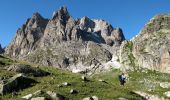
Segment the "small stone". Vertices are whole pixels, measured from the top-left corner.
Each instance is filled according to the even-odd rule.
[[[165,88],[170,88],[170,82],[162,82],[161,84],[160,82],[160,87]]]
[[[3,80],[4,78],[5,77],[0,77],[0,80]]]
[[[59,88],[63,86],[59,84],[59,85],[56,86],[59,87]]]
[[[97,80],[100,82],[104,82],[105,81],[101,79]]]
[[[170,97],[170,91],[165,92],[164,94],[166,97]]]
[[[31,99],[33,95],[32,94],[28,94],[28,95],[22,97],[22,99],[26,99],[27,100]]]
[[[80,78],[84,81],[87,81],[87,78],[84,76],[83,76]]]
[[[30,100],[45,100],[45,97],[35,97],[37,98],[33,98]]]
[[[121,97],[119,98],[117,99],[119,100],[128,100],[125,98]]]
[[[72,85],[67,82],[64,82],[63,85],[66,86]]]
[[[47,91],[47,94],[52,98],[56,100],[64,100],[65,98],[65,97],[57,93],[51,91]]]
[[[91,97],[85,97],[87,98],[83,98],[83,100],[93,100],[93,98]]]
[[[70,92],[72,94],[77,94],[79,92],[73,89],[71,89]]]
[[[100,99],[96,96],[92,96],[92,99],[95,100],[102,100]]]
[[[43,94],[42,93],[44,92],[41,90],[39,90],[34,93],[32,94],[36,96]]]

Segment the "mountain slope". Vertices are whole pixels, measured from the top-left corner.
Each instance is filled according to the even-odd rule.
[[[65,71],[54,68],[52,68],[45,66],[39,66],[39,70],[40,69],[51,74],[44,76],[38,76],[38,77],[31,74],[27,74],[26,77],[31,79],[35,81],[35,83],[31,83],[33,84],[28,87],[23,89],[19,89],[18,91],[9,90],[14,92],[10,93],[9,93],[2,96],[0,94],[0,99],[3,100],[21,100],[22,97],[29,94],[33,94],[33,97],[38,97],[36,96],[44,97],[48,98],[47,100],[52,100],[54,99],[49,99],[49,97],[50,96],[43,94],[48,91],[52,91],[61,95],[62,95],[68,99],[73,99],[73,100],[77,99],[81,100],[84,98],[92,96],[96,96],[102,99],[102,100],[113,99],[117,100],[120,98],[124,98],[130,100],[141,100],[142,97],[138,95],[133,93],[134,90],[141,91],[154,95],[151,97],[158,97],[163,99],[157,99],[160,100],[168,100],[170,99],[163,94],[169,90],[169,89],[164,88],[166,89],[160,87],[160,82],[169,82],[170,80],[169,78],[170,76],[169,74],[165,74],[146,70],[146,72],[129,72],[128,74],[129,76],[124,87],[119,85],[118,75],[120,74],[120,70],[112,70],[108,72],[104,73],[95,74],[94,76],[90,77],[86,77],[88,81],[83,81],[81,74],[74,74],[68,71]],[[9,66],[13,65],[14,64],[21,64],[26,66],[30,66],[34,68],[36,68],[37,65],[25,62],[18,61],[14,61],[11,59],[0,55],[0,72],[1,82],[5,81],[4,82],[13,76],[19,73],[20,72],[14,72],[14,70],[7,70]],[[70,92],[71,88],[79,92],[76,94],[71,94]],[[71,85],[65,86],[62,84],[66,82],[70,84]],[[23,69],[27,71],[27,68]],[[0,83],[1,86],[4,83]],[[38,91],[43,91],[41,92],[36,92]],[[25,74],[29,72],[25,71],[26,72]],[[21,83],[19,84],[22,84],[22,80]]]

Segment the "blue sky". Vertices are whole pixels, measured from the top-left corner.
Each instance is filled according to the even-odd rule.
[[[39,12],[43,17],[47,18],[51,18],[53,12],[59,9],[63,5],[67,6],[68,9],[71,15],[75,18],[79,18],[85,16],[87,16],[93,19],[103,19],[109,22],[114,27],[119,27],[123,29],[126,39],[129,39],[138,34],[139,32],[142,28],[149,20],[149,19],[158,14],[170,13],[170,0],[0,0],[0,43],[3,47],[9,44],[12,40],[18,28],[22,26],[25,22],[27,18],[31,17],[34,12]]]

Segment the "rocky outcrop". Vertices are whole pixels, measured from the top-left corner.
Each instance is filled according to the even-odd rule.
[[[140,91],[132,91],[132,93],[136,94],[142,97],[140,98],[143,100],[169,100],[164,98],[165,97],[161,97],[157,95],[150,94]]]
[[[22,74],[18,74],[8,79],[0,81],[0,94],[3,94],[1,95],[15,91],[17,91],[21,89],[23,89],[30,86],[31,83],[36,82],[33,80],[28,78]]]
[[[18,64],[14,64],[7,67],[9,68],[6,70],[11,71],[12,71],[20,73],[23,73],[27,75],[32,75],[36,77],[45,76],[49,75],[49,73],[42,70],[38,68],[32,67],[30,65]]]
[[[126,51],[122,49],[121,55],[120,58],[121,61],[124,66],[125,69],[133,68],[133,67],[137,69],[145,68],[162,72],[170,73],[170,50],[170,15],[168,14],[163,14],[165,15],[160,15],[156,16],[149,21],[144,27],[139,34],[139,35],[130,41],[132,43],[130,47],[128,44],[128,42],[124,45],[123,44],[122,48],[128,48],[132,49],[128,51],[126,49]],[[127,56],[126,53],[131,55],[129,57],[125,57]],[[123,62],[127,63],[126,64],[123,64]],[[127,62],[124,61],[129,61]],[[129,62],[129,65],[128,63]]]
[[[18,30],[16,35],[14,39],[11,43],[7,48],[5,53],[9,56],[32,62],[55,67],[60,68],[72,70],[81,70],[81,72],[88,72],[92,73],[97,71],[101,71],[105,68],[105,64],[112,59],[112,56],[117,56],[117,53],[121,44],[121,42],[125,40],[122,30],[119,28],[113,28],[110,24],[103,20],[92,20],[88,17],[84,17],[76,20],[72,17],[70,15],[66,7],[61,7],[59,11],[54,12],[51,20],[47,20],[42,17],[37,13],[33,15],[33,17],[26,22],[21,29]]]

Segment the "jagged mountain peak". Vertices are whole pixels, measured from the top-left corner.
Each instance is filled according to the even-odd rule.
[[[26,27],[30,27],[34,28],[41,27],[45,28],[45,27],[47,23],[48,19],[46,19],[43,17],[37,12],[33,13],[32,17],[28,19],[26,23]]]
[[[41,15],[40,13],[36,12],[34,14],[33,12],[32,18],[35,19],[44,19]]]
[[[66,6],[62,6],[59,10],[54,12],[52,18],[52,20],[59,19],[68,20],[68,19],[70,16]]]

